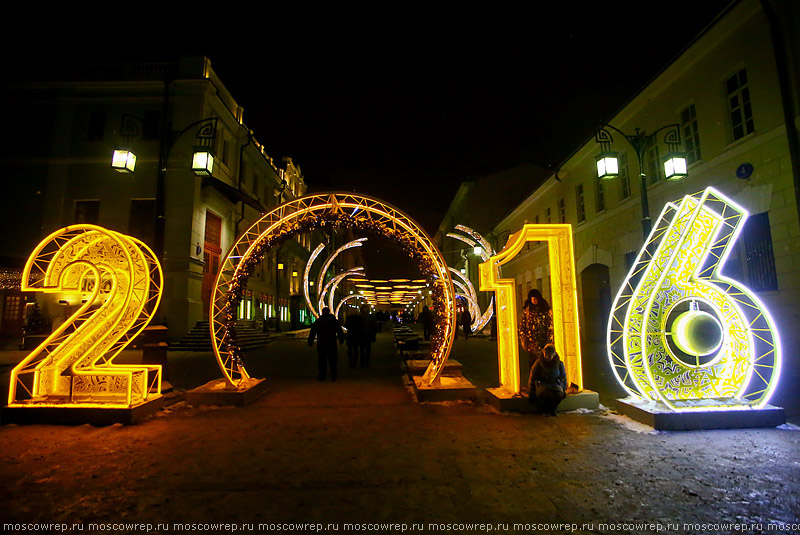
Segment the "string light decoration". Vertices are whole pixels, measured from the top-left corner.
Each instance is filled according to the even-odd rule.
[[[311,313],[315,318],[319,317],[319,313],[315,309],[311,301],[309,290],[309,279],[311,268],[315,260],[325,247],[325,243],[322,243],[317,246],[308,259],[304,272],[303,281],[303,291],[307,307]]]
[[[515,278],[500,279],[500,266],[512,260],[528,241],[547,241],[548,247],[551,279],[554,340],[557,351],[564,361],[568,382],[578,385],[579,389],[583,388],[577,306],[577,293],[571,224],[527,224],[519,231],[510,237],[504,249],[479,266],[480,274],[480,290],[495,291],[497,302],[497,333],[500,386],[517,395],[520,391],[520,376],[518,352],[518,334],[515,289]]]
[[[250,378],[242,361],[236,334],[236,308],[243,297],[248,279],[264,256],[270,249],[298,234],[322,228],[351,228],[385,238],[398,244],[417,264],[430,285],[433,302],[434,327],[431,340],[431,362],[422,378],[431,384],[438,378],[449,355],[455,331],[454,292],[448,269],[438,248],[420,226],[399,210],[379,200],[349,193],[330,193],[306,196],[286,202],[264,215],[238,238],[226,255],[212,290],[209,324],[215,357],[229,387],[236,388],[248,382]]]
[[[160,302],[163,279],[161,268],[153,252],[140,240],[94,225],[75,225],[58,230],[47,237],[34,249],[22,272],[22,290],[52,294],[80,305],[78,310],[51,334],[12,370],[8,401],[9,407],[133,407],[161,394],[161,367],[157,365],[118,365],[113,363],[116,356],[148,325]]]
[[[616,378],[631,396],[661,403],[674,412],[721,409],[764,408],[776,388],[781,368],[781,347],[774,321],[766,308],[752,292],[740,283],[722,275],[721,271],[748,215],[746,210],[712,187],[665,206],[615,299],[609,319],[608,342],[609,358]]]
[[[486,310],[483,314],[480,314],[480,309],[477,300],[477,295],[471,282],[459,271],[451,268],[451,272],[459,276],[473,291],[465,293],[465,297],[469,303],[470,311],[477,309],[477,313],[471,312],[473,319],[473,323],[471,327],[471,332],[477,332],[483,329],[493,316],[494,312],[494,295],[491,296],[490,301]],[[472,228],[462,225],[456,225],[455,229],[468,235],[469,237],[454,233],[448,233],[446,236],[463,242],[469,245],[474,251],[478,251],[481,258],[485,263],[492,256],[496,254],[490,243]]]

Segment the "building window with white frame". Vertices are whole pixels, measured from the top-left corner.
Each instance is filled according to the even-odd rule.
[[[759,214],[751,215],[746,221],[739,238],[732,246],[733,248],[723,269],[724,274],[735,280],[742,281],[752,290],[757,292],[778,290],[776,268],[768,212],[764,212]]]
[[[631,194],[630,177],[627,152],[621,152],[618,157],[619,167],[620,200],[627,199]]]
[[[596,178],[596,210],[598,213],[604,211],[606,207],[605,202],[604,181],[599,178]]]
[[[754,124],[747,77],[746,70],[742,69],[736,74],[732,76],[727,80],[726,85],[729,107],[730,118],[733,137],[734,141],[739,139],[754,131]]]
[[[686,154],[687,164],[691,164],[702,159],[701,149],[696,114],[695,105],[691,104],[681,112],[681,128],[683,135],[684,147]]]
[[[661,168],[658,145],[654,142],[646,150],[645,162],[646,172],[650,184],[655,184],[661,179]]]

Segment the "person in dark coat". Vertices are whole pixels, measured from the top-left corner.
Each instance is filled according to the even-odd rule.
[[[353,313],[348,315],[345,323],[347,348],[350,368],[356,368],[358,364],[359,354],[359,349],[361,341],[361,320],[359,314]]]
[[[535,405],[537,412],[547,413],[555,417],[557,407],[566,396],[565,392],[566,386],[566,374],[564,364],[560,359],[553,344],[545,344],[541,355],[531,368],[529,379],[529,402]]]
[[[376,339],[377,325],[368,305],[361,305],[359,317],[360,323],[359,337],[360,341],[360,348],[361,368],[368,368],[371,355],[371,345]]]
[[[466,341],[471,333],[471,328],[472,318],[469,309],[465,308],[461,316],[461,322],[463,329],[465,339]]]
[[[418,320],[422,323],[424,340],[429,340],[433,326],[433,317],[431,312],[428,306],[424,306],[421,312]]]
[[[318,377],[320,381],[325,380],[328,365],[330,368],[331,381],[336,381],[337,375],[337,338],[340,345],[344,342],[345,338],[341,325],[337,319],[330,312],[330,308],[326,307],[322,311],[322,315],[312,324],[308,338],[308,345],[313,346],[314,338],[317,338],[318,363],[319,375]]]

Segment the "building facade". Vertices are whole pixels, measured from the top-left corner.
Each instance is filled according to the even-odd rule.
[[[18,104],[10,117],[15,140],[2,160],[4,178],[20,201],[3,211],[7,231],[0,243],[0,254],[18,265],[44,236],[73,223],[92,223],[136,237],[148,244],[160,258],[164,274],[164,293],[157,321],[168,325],[170,341],[178,340],[200,321],[207,319],[211,291],[223,257],[236,238],[266,212],[282,202],[305,194],[306,188],[301,170],[290,158],[275,163],[244,121],[244,112],[219,79],[207,58],[198,57],[169,62],[84,66],[60,80],[25,83],[4,88],[5,96]],[[308,320],[297,278],[291,270],[308,259],[311,236],[300,236],[270,253],[249,280],[247,296],[239,308],[240,319],[259,323],[266,318],[272,327],[294,328]],[[110,166],[113,152],[121,148],[137,154],[133,172],[118,172]],[[73,307],[42,302],[42,314],[53,325],[70,315]],[[192,170],[194,152],[201,149],[210,151],[214,158],[212,172],[202,175]]]
[[[641,171],[651,220],[656,220],[666,203],[713,186],[745,208],[751,214],[722,272],[753,289],[775,317],[785,350],[800,344],[800,335],[795,327],[800,318],[800,227],[798,223],[798,108],[798,74],[800,70],[800,6],[797,2],[777,0],[763,4],[757,0],[742,0],[734,3],[606,123],[626,134],[653,133],[665,125],[678,124],[688,161],[688,176],[679,182],[665,181],[661,162],[669,147],[661,135],[646,146],[641,170],[631,144],[615,131],[611,148],[619,154],[620,175],[611,181],[599,181],[595,161],[602,148],[593,136],[574,151],[548,179],[491,230],[501,247],[507,236],[528,223],[570,223],[573,229],[584,362],[588,373],[603,373],[607,363],[605,343],[610,306],[644,242]],[[503,276],[516,278],[518,307],[531,287],[551,296],[547,246],[532,244],[513,261],[503,266]],[[798,369],[797,355],[790,351],[783,352],[790,368]]]

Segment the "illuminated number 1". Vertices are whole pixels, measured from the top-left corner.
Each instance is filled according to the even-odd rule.
[[[674,411],[745,406],[763,407],[776,387],[780,369],[780,344],[777,330],[766,308],[747,288],[720,273],[747,216],[745,210],[713,188],[702,192],[684,197],[680,202],[667,204],[615,300],[610,318],[608,343],[610,362],[619,382],[632,395],[663,403]]]
[[[498,355],[501,387],[516,394],[520,393],[520,380],[516,302],[525,296],[515,296],[515,279],[499,279],[499,266],[511,261],[528,241],[546,241],[548,245],[551,280],[554,336],[556,348],[565,365],[568,382],[583,387],[577,309],[577,299],[571,225],[565,224],[539,225],[529,224],[510,237],[504,249],[480,265],[480,290],[495,292],[497,307]]]
[[[131,406],[143,402],[151,393],[160,394],[161,367],[153,365],[114,365],[113,360],[148,324],[159,303],[163,281],[160,265],[152,252],[145,244],[131,237],[93,225],[74,225],[55,232],[41,242],[27,261],[22,278],[22,290],[55,294],[61,303],[80,305],[77,311],[57,328],[12,371],[9,395],[9,406]]]

